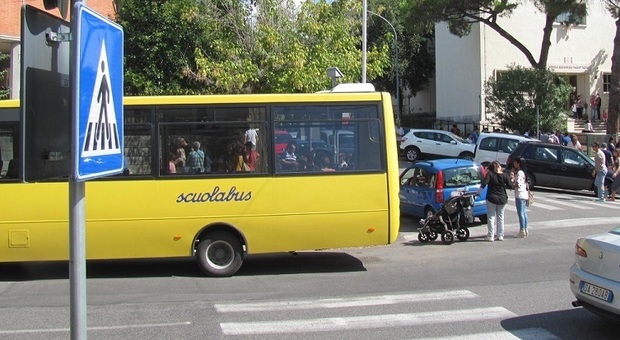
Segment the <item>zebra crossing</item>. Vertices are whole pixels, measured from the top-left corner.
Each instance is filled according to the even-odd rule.
[[[497,328],[501,328],[499,321],[518,317],[517,314],[501,306],[475,306],[474,308],[460,309],[424,310],[430,306],[447,306],[440,301],[458,300],[475,301],[481,297],[468,290],[452,290],[415,293],[368,296],[356,296],[319,299],[276,301],[258,301],[247,303],[231,303],[215,304],[213,308],[227,320],[220,323],[221,332],[225,338],[241,337],[260,338],[284,337],[299,338],[313,338],[317,337],[340,338],[339,334],[346,331],[373,331],[377,334],[396,328],[400,329],[408,327],[412,330],[420,326],[453,323],[477,325],[482,321],[497,322]],[[451,334],[444,339],[560,339],[553,334],[541,328],[525,328],[520,329],[462,334]],[[376,306],[384,306],[385,314],[376,314]],[[388,312],[390,306],[398,306],[395,312]]]
[[[595,210],[603,207],[610,210],[620,210],[620,204],[613,202],[597,202],[594,196],[588,197],[581,197],[563,194],[551,194],[551,196],[545,196],[535,192],[535,202],[533,206],[526,209],[531,210],[542,210],[549,211],[572,210]],[[509,194],[508,204],[506,206],[506,210],[509,211],[516,212],[515,201],[514,196]]]

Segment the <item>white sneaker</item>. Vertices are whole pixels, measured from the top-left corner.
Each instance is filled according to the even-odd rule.
[[[499,236],[498,239],[498,241],[503,241],[504,239],[504,237],[503,236]]]
[[[526,233],[525,231],[521,229],[519,233],[516,236],[515,234],[515,238],[524,238],[526,237]]]
[[[490,242],[494,242],[494,238],[492,237],[487,236],[483,239],[486,241]]]

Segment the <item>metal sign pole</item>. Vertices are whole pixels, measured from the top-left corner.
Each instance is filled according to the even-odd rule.
[[[76,162],[71,162],[71,172],[69,178],[69,203],[70,207],[69,216],[70,238],[70,288],[71,314],[70,318],[71,340],[87,339],[87,304],[86,281],[85,230],[85,182],[76,180]],[[79,44],[73,39],[71,42],[70,65],[72,96],[71,136],[76,131],[79,112],[79,108],[77,104],[77,61],[79,54]],[[74,36],[78,30],[78,23],[76,10],[78,3],[86,3],[81,0],[71,0],[71,31]],[[79,150],[75,139],[71,138],[71,160],[75,159]]]

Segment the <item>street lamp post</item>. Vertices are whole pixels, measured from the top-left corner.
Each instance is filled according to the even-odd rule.
[[[380,18],[384,21],[390,26],[394,33],[395,64],[394,66],[395,72],[396,97],[397,105],[397,120],[400,121],[400,113],[401,109],[400,98],[399,74],[398,51],[398,45],[397,32],[393,25],[385,18],[377,13],[367,10],[367,12]]]

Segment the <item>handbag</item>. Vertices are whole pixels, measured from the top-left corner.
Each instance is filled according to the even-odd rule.
[[[528,189],[528,199],[526,203],[526,206],[530,206],[534,204],[534,196],[533,192]]]

